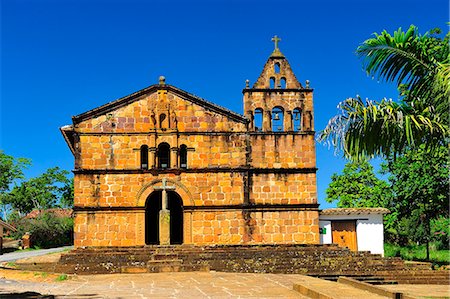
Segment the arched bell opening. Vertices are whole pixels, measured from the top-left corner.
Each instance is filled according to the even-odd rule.
[[[272,115],[271,119],[272,129],[273,132],[283,132],[284,130],[284,112],[283,108],[279,107],[274,107],[272,110]]]

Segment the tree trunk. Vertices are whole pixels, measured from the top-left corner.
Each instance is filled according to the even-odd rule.
[[[426,259],[429,263],[430,259],[430,252],[429,247],[431,230],[430,232],[430,219],[428,214],[426,214],[425,224],[426,226]]]

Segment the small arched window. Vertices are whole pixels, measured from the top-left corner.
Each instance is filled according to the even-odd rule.
[[[274,64],[274,71],[276,74],[280,73],[280,65],[278,62]]]
[[[158,168],[164,169],[169,168],[170,162],[170,148],[169,144],[165,143],[161,143],[158,147],[157,153],[158,159]]]
[[[146,145],[142,145],[140,148],[140,165],[141,169],[148,169],[148,146]]]
[[[293,117],[293,130],[296,131],[301,131],[302,127],[301,129],[301,110],[299,108],[295,108],[293,111],[292,115]]]
[[[180,164],[180,168],[187,169],[187,146],[183,144],[183,145],[180,146],[179,155]]]
[[[260,132],[262,131],[263,117],[263,111],[261,108],[257,108],[256,110],[255,108],[254,119],[254,127],[255,131]]]
[[[272,77],[270,79],[270,88],[273,89],[275,88],[275,79],[276,78]]]
[[[284,131],[284,112],[282,108],[280,107],[274,107],[272,110],[272,131],[275,132],[279,132]]]
[[[280,79],[280,87],[283,89],[287,88],[286,87],[286,77],[285,79],[284,77]]]

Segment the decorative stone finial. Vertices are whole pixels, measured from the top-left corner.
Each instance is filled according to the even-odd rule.
[[[164,85],[165,83],[165,77],[164,76],[160,76],[159,79],[159,83],[160,85]]]
[[[245,88],[249,88],[249,83],[250,81],[248,79],[244,82],[246,83]]]
[[[308,80],[305,81],[306,86],[305,87],[309,89],[310,87],[310,81]]]

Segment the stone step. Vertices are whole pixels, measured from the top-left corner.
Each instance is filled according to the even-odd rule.
[[[179,259],[168,259],[164,260],[160,259],[162,260],[151,260],[147,261],[146,265],[148,266],[161,265],[181,265],[183,262],[183,260]]]
[[[177,259],[179,256],[178,254],[174,253],[155,253],[152,255],[152,259],[157,260]]]
[[[62,256],[59,263],[74,271],[101,271],[108,273],[124,271],[130,272],[135,271],[143,271],[135,268],[150,267],[154,267],[150,271],[183,271],[189,267],[209,267],[215,271],[238,272],[257,272],[314,274],[343,275],[364,275],[382,271],[388,272],[405,269],[403,260],[396,258],[390,259],[364,252],[354,252],[332,245],[231,245],[205,246],[183,245],[103,248],[99,247],[93,248],[78,248]],[[147,263],[151,260],[160,262]]]

